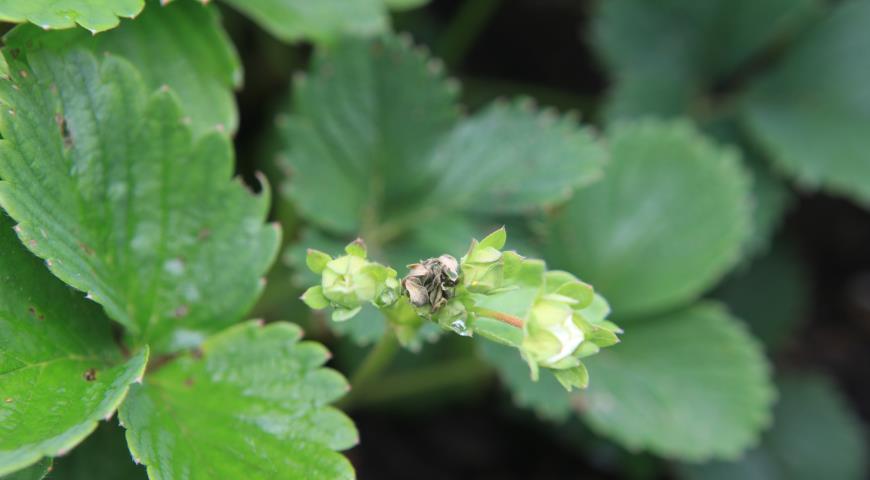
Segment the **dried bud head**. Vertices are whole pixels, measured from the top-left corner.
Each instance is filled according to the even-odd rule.
[[[435,312],[445,305],[452,296],[459,277],[459,265],[456,259],[449,255],[442,255],[437,258],[431,258],[408,266],[410,272],[402,281],[402,286],[412,304],[417,307],[430,306],[430,311]]]

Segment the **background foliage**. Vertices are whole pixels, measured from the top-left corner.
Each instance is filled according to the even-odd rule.
[[[870,135],[870,1],[450,0],[225,0],[209,6],[190,0],[0,1],[0,20],[8,22],[0,94],[0,244],[0,474],[10,478],[166,478],[353,478],[475,478],[488,475],[500,478],[857,479],[866,477],[866,439],[870,245]],[[446,252],[460,257],[469,243],[504,224],[510,231],[508,246],[578,275],[607,297],[624,342],[587,360],[591,386],[568,394],[547,370],[533,383],[517,353],[479,338],[459,338],[428,324],[405,349],[394,344],[378,311],[368,308],[344,324],[307,310],[297,297],[316,280],[304,267],[307,247],[335,254],[358,235],[366,239],[370,257],[397,267]]]

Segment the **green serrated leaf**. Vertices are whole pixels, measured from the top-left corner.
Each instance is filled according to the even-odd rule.
[[[146,470],[143,466],[135,464],[127,447],[124,430],[114,421],[102,423],[82,444],[77,447],[68,455],[57,459],[52,469],[52,475],[49,480],[147,480]]]
[[[110,322],[96,306],[52,276],[41,262],[26,251],[15,238],[9,218],[0,215],[0,306],[0,346],[0,415],[3,433],[0,437],[0,476],[33,464],[45,456],[56,456],[67,452],[93,431],[99,421],[111,415],[126,395],[130,384],[142,377],[148,356],[147,347],[125,359],[113,339]]]
[[[455,93],[440,77],[440,66],[397,38],[387,37],[372,41],[346,41],[315,60],[312,77],[296,83],[294,115],[283,120],[284,140],[291,147],[286,156],[294,176],[283,188],[305,217],[325,229],[352,235],[365,226],[373,229],[389,227],[392,237],[451,212],[520,213],[566,199],[574,189],[595,179],[605,156],[603,147],[573,121],[547,112],[538,114],[526,103],[493,106],[477,116],[457,124]]]
[[[495,368],[501,380],[509,390],[515,403],[520,406],[531,409],[542,418],[554,421],[565,421],[571,412],[571,396],[555,377],[549,369],[543,369],[537,383],[531,379],[529,373],[529,367],[517,354],[517,349],[487,341],[482,341],[477,344],[482,358]]]
[[[78,30],[47,32],[35,26],[27,25],[16,28],[4,37],[5,45],[10,48],[66,50],[78,47],[88,48],[96,53],[118,55],[133,63],[149,87],[155,90],[166,85],[176,93],[186,115],[185,120],[197,136],[214,130],[234,132],[239,124],[233,89],[241,85],[242,73],[240,61],[233,45],[222,26],[216,6],[206,6],[190,1],[177,2],[164,6],[157,0],[149,0],[147,8],[135,21],[126,21],[118,28],[106,33],[94,36]]]
[[[348,449],[357,443],[358,435],[352,421],[339,411],[327,405],[347,392],[348,384],[338,372],[321,367],[330,355],[322,345],[312,342],[299,342],[302,331],[293,324],[277,323],[262,327],[251,321],[226,330],[203,343],[199,354],[184,355],[151,374],[132,391],[118,414],[127,431],[127,440],[134,458],[146,465],[150,478],[187,478],[192,480],[221,478],[276,479],[350,479],[355,476],[348,460],[334,451]]]
[[[850,197],[870,205],[870,163],[866,153],[870,147],[864,126],[870,118],[870,64],[855,59],[863,58],[870,47],[870,31],[865,27],[870,21],[870,1],[859,0],[840,3],[828,17],[804,36],[773,69],[753,86],[743,102],[744,117],[750,130],[779,168],[806,188],[820,188]]]
[[[173,94],[163,91],[150,94],[132,66],[115,56],[98,61],[90,52],[75,49],[58,54],[43,49],[15,57],[5,50],[12,77],[0,83],[0,131],[4,139],[0,151],[0,203],[17,222],[18,236],[33,253],[44,259],[54,274],[105,307],[107,314],[130,330],[135,344],[150,343],[158,351],[174,350],[198,343],[204,335],[239,320],[250,307],[263,287],[261,278],[273,260],[279,242],[280,228],[263,224],[269,205],[269,190],[255,196],[239,182],[230,180],[234,163],[228,138],[215,132],[194,141]],[[168,174],[177,164],[185,164],[184,175]]]
[[[867,449],[866,432],[860,427],[861,421],[828,378],[817,375],[791,375],[779,382],[780,399],[775,409],[775,420],[771,430],[765,433],[761,445],[736,462],[713,462],[699,466],[683,465],[678,470],[681,478],[688,480],[781,480],[814,480],[824,478],[844,480],[857,480],[867,478]]]
[[[677,0],[613,0],[600,3],[593,26],[593,45],[609,68],[615,81],[607,112],[609,119],[628,118],[651,114],[669,117],[687,113],[702,94],[711,89],[718,79],[731,73],[748,62],[783,35],[817,15],[820,1],[814,0],[711,0],[696,2]]]
[[[755,443],[763,428],[769,423],[774,394],[767,362],[758,344],[737,321],[716,305],[702,303],[680,311],[628,325],[622,343],[584,360],[589,370],[591,380],[588,390],[582,395],[585,405],[582,416],[593,430],[616,441],[631,450],[647,450],[664,457],[695,461],[717,458],[734,458]]]
[[[744,247],[743,258],[744,263],[765,252],[769,247],[770,242],[792,202],[793,196],[781,177],[772,171],[766,159],[761,156],[756,147],[748,142],[744,133],[740,131],[738,122],[730,117],[724,117],[707,124],[704,128],[721,141],[741,146],[744,162],[751,179],[752,201],[751,233]]]
[[[550,222],[550,232],[545,257],[551,265],[565,269],[588,281],[607,298],[617,315],[625,317],[665,310],[689,302],[715,283],[737,260],[748,234],[750,212],[748,180],[734,151],[717,147],[686,123],[650,121],[619,124],[609,132],[612,159],[604,180],[578,192],[559,215]]]
[[[321,227],[341,233],[354,235],[359,231],[364,212],[383,215],[384,206],[416,201],[428,180],[422,173],[422,156],[456,122],[455,91],[451,90],[438,72],[427,67],[428,58],[412,49],[409,43],[392,37],[369,41],[347,39],[329,49],[319,51],[313,62],[311,77],[298,79],[294,91],[294,114],[280,124],[286,144],[292,146],[286,155],[293,172],[293,180],[285,184],[284,191],[292,199],[302,215]]]
[[[444,208],[487,214],[515,214],[563,202],[569,198],[575,189],[587,185],[600,178],[606,155],[604,148],[591,134],[589,130],[579,128],[575,120],[568,116],[561,117],[552,111],[536,112],[529,102],[521,102],[506,105],[497,103],[458,125],[434,149],[426,162],[426,167],[434,182],[425,199],[423,210],[433,213]]]
[[[10,22],[30,22],[44,29],[57,29],[70,28],[78,24],[94,33],[114,28],[119,24],[119,17],[133,18],[141,12],[144,6],[144,0],[0,0],[0,20]]]
[[[36,463],[26,468],[7,475],[3,475],[0,480],[42,480],[52,469],[52,459],[47,457],[46,457]]]

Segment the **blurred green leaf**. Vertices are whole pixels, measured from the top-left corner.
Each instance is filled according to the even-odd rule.
[[[779,177],[772,172],[761,160],[746,153],[747,157],[745,163],[750,174],[752,189],[752,209],[750,234],[744,247],[743,258],[748,259],[767,250],[775,233],[793,200],[792,195],[788,188]]]
[[[600,178],[606,154],[602,147],[588,130],[578,129],[575,120],[569,116],[559,116],[553,111],[537,112],[529,99],[512,104],[496,103],[457,126],[438,144],[426,160],[426,170],[430,173],[429,188],[422,197],[427,206],[422,209],[424,217],[433,216],[442,209],[468,211],[483,214],[512,214],[528,212],[538,207],[550,206],[566,201],[578,187],[583,187]]]
[[[127,447],[124,430],[115,422],[110,421],[101,424],[86,440],[69,454],[63,457],[56,459],[50,479],[65,480],[144,480],[148,478],[144,467],[134,463],[130,452]]]
[[[791,31],[816,14],[819,2],[815,0],[717,0],[696,2],[677,0],[611,0],[600,4],[593,26],[593,43],[616,81],[608,111],[610,118],[625,118],[647,114],[672,116],[688,112],[699,95],[711,89],[717,80],[739,68],[779,37]]]
[[[515,348],[502,345],[487,340],[478,342],[478,350],[484,359],[494,368],[512,396],[513,400],[518,406],[531,409],[541,418],[556,421],[565,421],[571,412],[571,395],[559,383],[548,368],[543,370],[537,383],[530,378],[529,367],[517,353]]]
[[[426,192],[423,157],[456,120],[455,89],[451,89],[422,52],[413,50],[408,42],[391,37],[369,41],[346,39],[332,48],[320,50],[313,61],[311,76],[297,79],[294,91],[294,114],[278,120],[289,149],[287,155],[292,174],[290,181],[284,184],[284,191],[295,203],[304,217],[322,227],[339,233],[354,234],[366,227],[365,222],[376,224],[383,222],[387,206],[402,202],[418,203],[421,191]],[[361,233],[371,243],[368,232]]]
[[[689,302],[715,283],[734,264],[747,237],[750,215],[747,177],[734,151],[716,146],[685,122],[646,121],[617,125],[608,132],[612,158],[603,181],[577,192],[564,209],[551,222],[545,257],[551,265],[570,271],[591,284],[607,298],[618,318],[622,318],[666,310]]]
[[[830,16],[805,35],[774,68],[755,84],[742,103],[746,124],[777,166],[806,188],[819,188],[851,197],[866,204],[870,203],[870,162],[867,155],[870,145],[864,126],[870,121],[870,64],[861,60],[870,49],[870,1],[855,0],[839,3]]]
[[[284,190],[297,205],[304,216],[324,228],[349,235],[361,230],[364,237],[394,237],[447,212],[520,213],[567,198],[572,189],[596,178],[605,153],[587,131],[577,128],[572,121],[547,113],[535,113],[529,105],[496,105],[457,125],[455,93],[439,75],[440,65],[397,38],[387,37],[370,42],[346,41],[315,60],[312,77],[296,83],[294,115],[283,121],[292,175]]]
[[[52,458],[46,457],[27,468],[17,471],[8,475],[3,475],[0,479],[5,480],[42,480],[52,469]]]
[[[188,121],[196,136],[214,130],[234,132],[239,124],[233,89],[241,85],[242,73],[240,61],[234,47],[222,26],[216,7],[201,5],[191,1],[176,2],[163,7],[157,0],[149,0],[147,9],[134,21],[126,21],[118,28],[104,34],[93,36],[79,30],[48,32],[31,25],[18,27],[4,37],[6,47],[30,50],[41,47],[60,50],[83,46],[97,53],[110,53],[124,57],[136,66],[149,88],[156,90],[166,85],[176,93]]]
[[[588,390],[580,397],[584,400],[583,417],[593,430],[616,441],[630,450],[647,450],[664,457],[695,461],[702,461],[711,458],[734,458],[756,441],[762,429],[769,423],[774,394],[767,362],[756,340],[748,334],[741,324],[716,305],[703,303],[647,321],[624,324],[623,342],[585,360],[591,379]]]
[[[752,201],[751,233],[744,247],[743,262],[750,261],[756,256],[765,252],[782,220],[793,201],[793,195],[781,177],[773,171],[758,150],[746,137],[745,132],[741,131],[738,120],[730,114],[724,114],[704,123],[704,130],[723,143],[739,146],[743,155],[743,160],[751,178],[753,203]]]
[[[306,217],[326,228],[347,234],[366,229],[368,224],[399,223],[393,227],[406,230],[446,211],[518,212],[565,198],[573,187],[595,178],[604,153],[586,132],[572,127],[569,121],[516,106],[498,105],[456,127],[455,91],[439,75],[440,65],[396,38],[387,37],[372,42],[346,41],[315,61],[313,77],[297,82],[294,115],[284,122],[292,177],[285,189]],[[566,162],[571,155],[583,161]],[[534,155],[536,162],[524,161]]]
[[[50,274],[43,263],[28,253],[15,237],[9,218],[0,215],[0,301],[3,306],[0,316],[0,384],[0,476],[37,462],[42,456],[57,456],[69,451],[96,428],[98,421],[111,415],[127,394],[129,386],[143,375],[149,351],[146,347],[129,358],[124,358],[113,339],[110,322],[95,304],[85,301],[79,293],[69,288]]]
[[[0,0],[0,20],[11,22],[30,22],[44,29],[72,28],[77,24],[95,33],[116,27],[119,23],[119,17],[133,18],[140,13],[144,5],[144,0]]]
[[[771,350],[778,350],[794,335],[795,331],[800,325],[810,301],[810,293],[808,275],[796,252],[787,245],[780,245],[771,252],[732,274],[713,292],[713,296],[727,304],[732,312],[739,318],[747,322],[752,332]]]
[[[223,0],[228,4],[249,16],[266,30],[284,41],[295,41],[307,39],[324,42],[332,41],[343,34],[358,35],[369,35],[389,31],[389,17],[387,8],[396,9],[410,9],[425,3],[429,0],[233,0]]]
[[[321,367],[330,354],[321,344],[299,341],[302,331],[293,324],[274,323],[264,327],[248,322],[231,328],[208,339],[197,353],[185,354],[149,375],[142,384],[132,389],[118,416],[127,430],[127,440],[134,458],[147,466],[150,478],[187,478],[193,480],[223,478],[268,479],[349,479],[355,476],[348,460],[334,451],[348,449],[357,443],[358,435],[351,419],[328,405],[349,390],[345,380],[338,372]]]
[[[741,460],[734,462],[714,462],[698,466],[682,465],[679,470],[680,477],[689,480],[815,480],[819,479],[858,480],[867,477],[867,448],[866,433],[861,427],[862,422],[845,401],[829,379],[816,375],[788,376],[780,382],[780,399],[775,411],[775,419],[772,429],[765,434],[761,445],[746,454]]]
[[[4,138],[0,154],[0,203],[17,222],[19,239],[46,262],[54,274],[102,305],[110,317],[127,327],[137,344],[149,343],[157,351],[174,350],[200,342],[204,335],[239,320],[251,306],[263,287],[261,280],[279,244],[280,231],[275,225],[263,225],[270,199],[268,190],[257,196],[232,178],[233,154],[228,138],[215,132],[194,141],[173,94],[163,91],[151,94],[130,64],[114,56],[98,60],[92,53],[77,49],[57,53],[43,49],[15,54],[5,49],[12,79],[0,83],[0,130]],[[184,175],[169,174],[178,164],[184,164]]]

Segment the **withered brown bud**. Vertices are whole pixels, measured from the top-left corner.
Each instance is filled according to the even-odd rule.
[[[419,307],[430,305],[431,311],[434,312],[441,308],[453,295],[459,276],[459,264],[455,258],[446,254],[436,258],[431,258],[414,264],[408,265],[409,273],[402,281],[402,285],[410,301],[414,306]]]

